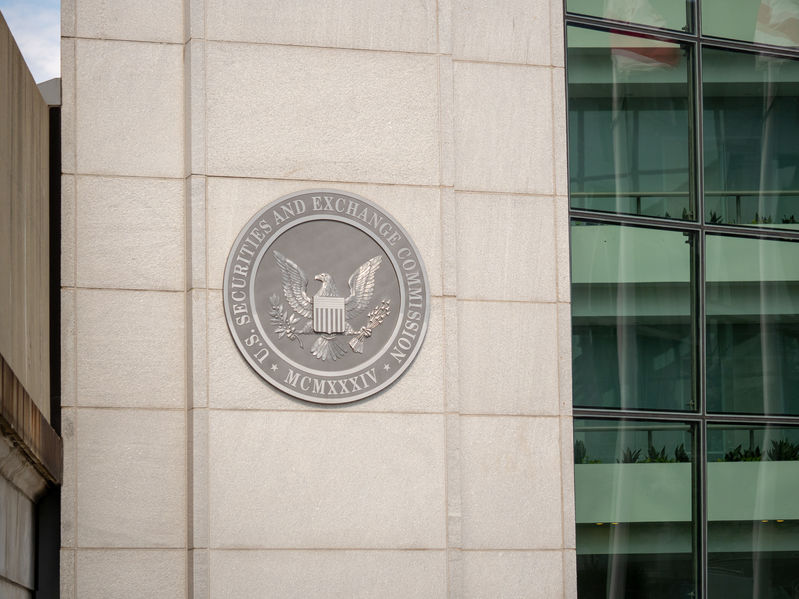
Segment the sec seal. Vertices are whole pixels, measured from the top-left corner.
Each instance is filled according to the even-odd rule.
[[[238,349],[257,374],[279,389],[302,400],[326,404],[346,403],[366,398],[389,386],[403,374],[420,350],[428,324],[430,300],[428,280],[420,254],[405,230],[387,213],[368,200],[351,193],[325,189],[298,192],[281,197],[255,214],[240,232],[230,252],[224,274],[224,305],[227,322]]]

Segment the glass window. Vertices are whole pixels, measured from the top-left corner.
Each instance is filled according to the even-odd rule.
[[[676,30],[687,30],[690,19],[689,15],[690,5],[683,0],[567,0],[567,10],[572,13],[587,15],[629,23],[634,23],[652,27]]]
[[[799,503],[799,429],[787,427],[766,427],[754,425],[710,425],[708,431],[708,596],[712,599],[735,599],[795,597],[799,594]]]
[[[572,363],[578,588],[579,598],[799,599],[799,294],[799,0],[689,0],[688,7],[702,16],[702,31],[668,32],[693,19],[656,20],[645,16],[682,6],[682,2],[630,2],[607,0],[566,0],[572,322]],[[653,37],[651,26],[664,28]]]
[[[668,423],[607,420],[575,419],[574,428],[578,594],[580,598],[643,597],[650,599],[670,599],[695,596],[696,587],[694,481],[692,427],[686,423]]]
[[[794,242],[708,235],[706,239],[707,410],[714,412],[772,414],[799,414],[799,283],[799,246]]]
[[[733,11],[730,0],[702,0],[702,28],[705,35],[757,43],[795,48],[799,45],[799,4],[794,0],[735,0]]]
[[[568,27],[569,144],[571,208],[679,219],[692,219],[690,158],[691,150],[689,107],[689,50],[683,46],[642,37],[578,27]]]
[[[648,228],[574,221],[571,226],[573,406],[589,407],[668,410],[695,410],[692,379],[693,366],[690,235],[685,233]]]
[[[705,217],[708,223],[783,228],[799,228],[799,83],[799,61],[743,52],[705,48],[702,53],[703,69],[704,180],[705,188]]]

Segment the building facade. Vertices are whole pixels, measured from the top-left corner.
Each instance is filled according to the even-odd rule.
[[[495,4],[480,2],[269,2],[208,0],[120,2],[64,0],[62,32],[62,412],[65,455],[61,510],[61,597],[394,597],[575,596],[575,566],[569,344],[569,285],[563,18],[560,0]],[[348,405],[322,406],[294,399],[263,382],[248,366],[228,332],[221,293],[226,258],[240,230],[259,209],[287,193],[327,187],[362,196],[392,215],[414,240],[425,263],[432,297],[428,331],[421,351],[403,377],[379,395]]]
[[[4,24],[0,178],[0,375],[0,597],[235,597],[649,597],[799,597],[796,488],[799,477],[799,350],[795,200],[799,197],[799,7],[782,0],[698,1],[475,0],[272,2],[249,0],[109,1],[63,0],[61,113],[41,99]],[[386,374],[357,370],[371,347],[383,347]],[[369,255],[349,256],[366,233]],[[372,307],[360,330],[351,317]],[[256,310],[272,315],[267,332]]]

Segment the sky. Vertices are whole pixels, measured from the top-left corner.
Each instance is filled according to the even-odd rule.
[[[36,82],[40,83],[55,77],[60,77],[60,0],[0,0],[0,9],[15,39]]]

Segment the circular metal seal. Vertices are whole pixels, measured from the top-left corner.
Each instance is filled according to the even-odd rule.
[[[255,372],[280,390],[303,400],[326,404],[346,403],[366,398],[390,385],[407,369],[421,348],[428,324],[430,300],[428,280],[420,254],[407,233],[392,217],[368,200],[352,193],[320,188],[289,194],[267,205],[250,219],[238,236],[230,252],[224,274],[224,305],[227,322],[236,345]]]

